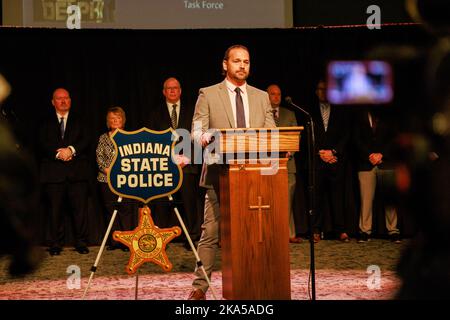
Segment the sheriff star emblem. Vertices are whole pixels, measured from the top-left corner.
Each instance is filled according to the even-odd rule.
[[[130,258],[126,270],[129,275],[134,274],[141,265],[146,262],[152,262],[162,267],[164,271],[168,272],[172,269],[172,265],[169,260],[165,251],[167,244],[174,238],[181,234],[181,229],[177,226],[174,227],[161,229],[154,225],[150,210],[147,205],[139,210],[140,212],[140,217],[138,227],[132,231],[114,231],[113,236],[114,240],[118,241],[129,247],[130,251]]]

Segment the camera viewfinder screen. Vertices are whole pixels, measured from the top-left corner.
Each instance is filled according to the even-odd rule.
[[[327,96],[330,103],[335,104],[387,104],[391,102],[393,98],[392,71],[391,65],[384,61],[333,61],[328,64],[328,81]]]

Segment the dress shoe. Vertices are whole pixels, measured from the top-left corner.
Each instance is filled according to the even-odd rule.
[[[81,247],[76,247],[75,250],[80,254],[87,254],[89,253],[89,249],[85,246],[79,246]]]
[[[188,300],[206,300],[206,297],[204,292],[200,289],[193,289],[189,295]]]
[[[401,242],[400,234],[398,233],[394,233],[390,235],[389,234],[390,241],[396,243],[396,244],[400,244]]]
[[[108,246],[107,246],[106,250],[108,251],[112,251],[118,249],[119,249],[119,247],[114,245],[110,245]]]
[[[60,255],[60,252],[63,250],[59,247],[52,247],[48,249],[49,253],[51,256]]]
[[[370,241],[370,235],[368,233],[362,232],[364,233],[360,233],[359,237],[357,242],[360,243],[362,243]]]
[[[339,240],[343,242],[349,242],[350,240],[350,239],[347,233],[343,232],[345,233],[341,233],[339,237]]]
[[[292,243],[293,243],[297,244],[302,242],[302,239],[299,237],[291,237],[293,238],[289,238],[289,242]]]
[[[130,251],[128,247],[126,246],[121,246],[121,248],[120,249],[124,252],[129,252]]]

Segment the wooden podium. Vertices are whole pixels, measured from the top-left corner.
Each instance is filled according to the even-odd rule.
[[[266,128],[247,129],[239,132],[234,129],[221,129],[220,150],[228,165],[220,174],[220,194],[223,296],[227,300],[287,300],[291,299],[290,277],[288,207],[287,152],[295,152],[299,150],[302,127],[280,127],[273,130]],[[267,153],[271,150],[276,152]]]

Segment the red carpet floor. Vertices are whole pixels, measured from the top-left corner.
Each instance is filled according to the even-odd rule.
[[[367,284],[368,274],[364,272],[321,270],[316,273],[316,291],[317,299],[336,300],[356,300],[367,299],[372,300],[391,299],[399,284],[393,272],[387,272],[381,276],[380,288],[369,289]],[[87,278],[82,278],[80,290],[76,288],[68,289],[67,280],[49,280],[27,281],[19,283],[13,283],[0,285],[0,299],[31,300],[51,299],[62,300],[81,300],[88,280]],[[192,273],[170,273],[168,274],[139,276],[138,295],[138,300],[185,300],[190,291],[192,279]],[[136,277],[125,275],[127,276],[102,277],[94,278],[86,297],[89,300],[135,300]],[[293,300],[308,300],[308,272],[294,269],[291,273],[291,295]],[[217,299],[222,299],[221,272],[216,272],[213,279],[213,283]],[[215,299],[209,290],[207,299]]]
[[[329,240],[320,242],[316,247],[316,296],[318,300],[370,300],[391,299],[401,284],[395,274],[395,265],[402,247],[385,240],[378,239],[365,244],[357,244],[354,240],[349,244]],[[87,284],[91,267],[95,260],[99,247],[91,247],[91,252],[87,255],[79,255],[70,248],[65,248],[60,256],[50,257],[46,252],[38,269],[33,273],[23,278],[10,278],[7,273],[8,257],[0,258],[0,300],[43,300],[81,300]],[[153,264],[144,264],[139,271],[138,300],[185,300],[191,289],[195,261],[192,253],[184,249],[181,244],[175,243],[168,248],[169,258],[173,264],[173,272],[166,273]],[[130,254],[118,250],[104,253],[86,298],[90,300],[135,300],[136,277],[128,275],[123,271]],[[293,300],[309,300],[308,292],[309,243],[291,245],[291,296]],[[212,281],[217,299],[222,299],[222,282],[220,268],[220,252],[218,252],[218,263],[213,274]],[[70,281],[73,277],[66,271],[70,265],[79,265],[82,276],[78,286],[76,281]],[[380,277],[366,271],[374,264],[380,268]],[[207,294],[207,299],[214,299],[210,290]]]

